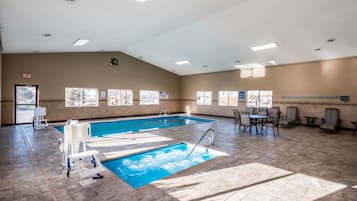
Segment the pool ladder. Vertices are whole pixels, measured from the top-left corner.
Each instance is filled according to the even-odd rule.
[[[159,114],[159,116],[167,116],[169,114],[169,110],[167,109],[162,109]]]
[[[186,157],[187,158],[191,155],[196,148],[201,142],[205,137],[206,136],[209,134],[211,134],[211,135],[210,139],[209,137],[210,145],[214,145],[214,136],[215,130],[214,130],[211,128],[207,130],[206,131],[202,136],[200,139],[195,145]]]

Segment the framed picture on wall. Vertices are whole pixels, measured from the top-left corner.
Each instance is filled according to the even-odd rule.
[[[169,97],[169,96],[168,92],[164,91],[160,91],[160,99],[168,99]]]

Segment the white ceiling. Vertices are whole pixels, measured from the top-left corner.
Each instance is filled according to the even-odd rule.
[[[170,71],[174,70],[176,74],[184,75],[229,70],[233,69],[236,60],[241,60],[240,64],[251,63],[267,64],[269,60],[274,60],[279,64],[284,64],[347,57],[357,55],[357,0],[176,0],[149,0],[145,3],[141,3],[134,0],[77,0],[73,2],[62,0],[0,0],[0,19],[1,33],[4,53],[47,52],[121,51]],[[279,44],[278,48],[257,52],[253,52],[249,47],[274,42]],[[79,38],[83,38],[91,40],[85,47],[73,47],[72,42]],[[176,66],[175,61],[189,60],[191,64],[180,66]],[[325,42],[329,38],[336,38],[336,42],[330,43]],[[43,33],[51,33],[52,37],[42,37]],[[319,52],[313,50],[317,48],[322,48]]]

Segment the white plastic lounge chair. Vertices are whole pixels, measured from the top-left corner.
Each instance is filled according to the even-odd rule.
[[[81,178],[85,178],[92,177],[93,179],[104,178],[100,173],[105,170],[100,161],[98,157],[99,152],[95,150],[91,150],[87,151],[86,148],[86,141],[90,140],[91,136],[90,123],[80,123],[73,121],[66,125],[65,125],[64,129],[63,160],[67,167],[67,176],[69,177],[71,172],[78,172]],[[94,168],[89,168],[87,164],[84,162],[89,161]]]
[[[33,126],[36,129],[41,129],[46,128],[48,127],[48,123],[46,117],[46,108],[44,107],[37,107],[34,109]]]
[[[289,125],[298,123],[297,116],[297,107],[289,107],[291,106],[287,107],[287,112],[285,117],[281,120],[280,124],[284,126],[291,126]]]
[[[326,108],[325,111],[325,116],[322,120],[322,124],[320,125],[320,129],[322,130],[326,130],[334,132],[337,130],[335,129],[339,127],[340,120],[339,119],[339,110],[335,108]]]
[[[240,118],[239,131],[241,127],[243,127],[245,132],[246,128],[249,128],[249,132],[251,132],[251,127],[249,114],[247,113],[240,113]]]

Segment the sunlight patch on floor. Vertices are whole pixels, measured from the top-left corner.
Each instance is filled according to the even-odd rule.
[[[345,185],[340,184],[301,174],[295,174],[290,176],[246,188],[242,190],[238,191],[231,197],[226,201],[250,200],[269,201],[273,200],[278,201],[289,201],[293,200],[306,201],[312,201],[321,198],[346,187]]]
[[[155,186],[162,189],[169,194],[179,200],[245,200],[262,201],[266,200],[273,201],[273,200],[280,201],[302,200],[311,201],[325,196],[329,194],[347,187],[344,185],[301,174],[295,174],[292,172],[259,163],[248,164],[197,174],[175,178],[161,180],[153,183]]]
[[[203,197],[218,194],[220,195],[220,199],[226,199],[232,196],[235,192],[230,190],[237,188],[247,186],[274,178],[292,174],[292,172],[257,163],[252,163],[250,164],[242,165],[203,173],[170,179],[166,179],[155,182],[154,185],[164,190],[174,197],[180,200],[186,200],[199,199]]]

